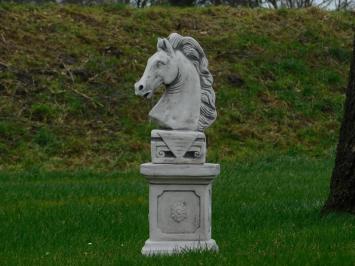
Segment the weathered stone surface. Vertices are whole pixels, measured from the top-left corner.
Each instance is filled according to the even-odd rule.
[[[213,180],[219,173],[219,164],[201,164],[197,165],[189,164],[157,164],[150,163],[141,165],[141,173],[146,177],[149,182],[149,214],[150,234],[149,238],[141,252],[146,255],[155,254],[169,254],[179,252],[185,249],[201,249],[205,248],[213,250],[218,250],[218,246],[211,238],[211,206],[212,184]]]
[[[158,255],[171,255],[190,251],[191,250],[208,250],[212,251],[217,252],[219,249],[214,239],[206,241],[157,241],[147,240],[142,250],[142,254],[147,256]]]
[[[166,180],[174,179],[176,183],[181,181],[178,180],[184,180],[185,177],[190,180],[192,180],[192,177],[196,177],[195,179],[211,181],[214,177],[220,173],[220,165],[218,164],[207,163],[198,165],[190,164],[160,164],[146,163],[141,165],[140,170],[141,174],[146,176],[150,183],[151,182],[162,177]]]
[[[164,84],[166,89],[162,97],[149,113],[150,118],[155,122],[163,129],[183,130],[202,131],[209,126],[215,121],[217,114],[215,106],[215,94],[212,86],[213,82],[213,78],[208,69],[208,61],[203,50],[196,40],[190,37],[184,37],[176,33],[172,33],[167,39],[158,39],[157,48],[157,52],[149,58],[143,75],[139,81],[135,83],[135,94],[148,98],[151,98],[159,87]]]
[[[161,233],[166,234],[192,234],[196,232],[200,226],[200,209],[201,205],[200,200],[200,195],[194,190],[171,190],[163,189],[161,193],[157,197],[157,212],[158,216],[157,221],[157,229],[161,231]]]
[[[208,61],[200,45],[192,38],[173,33],[166,39],[159,39],[157,45],[158,51],[150,57],[143,75],[135,85],[135,93],[150,99],[161,84],[166,85],[166,89],[162,97],[149,113],[150,118],[160,126],[161,130],[152,130],[151,135],[151,151],[152,163],[141,164],[141,172],[147,179],[149,183],[149,237],[142,250],[142,255],[165,254],[172,254],[192,250],[209,250],[218,251],[218,246],[211,237],[211,209],[212,183],[214,179],[220,172],[220,165],[205,163],[206,157],[206,138],[203,131],[216,120],[215,95],[212,87],[213,79],[208,69]]]
[[[201,164],[205,162],[206,154],[206,140],[205,136],[202,132],[190,131],[164,130],[153,130],[151,133],[151,155],[153,163],[163,163],[170,164],[174,163],[178,164],[182,163],[189,164]]]

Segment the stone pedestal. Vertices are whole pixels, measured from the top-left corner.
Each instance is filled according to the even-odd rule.
[[[152,133],[152,161],[158,161],[161,163],[150,163],[142,164],[140,171],[147,179],[149,183],[149,227],[150,231],[149,238],[142,249],[142,255],[167,254],[172,254],[190,250],[209,250],[218,251],[218,247],[215,241],[211,237],[211,209],[212,183],[214,179],[220,172],[220,168],[219,164],[202,163],[205,157],[205,138],[203,133],[190,131],[180,132],[169,131],[161,132],[164,130],[154,130]],[[160,150],[162,153],[158,154]]]
[[[141,165],[141,172],[147,179],[149,183],[149,220],[150,236],[142,250],[142,254],[146,255],[161,254],[171,254],[189,250],[199,249],[218,250],[218,246],[211,237],[211,210],[212,180],[219,174],[220,169],[218,164],[199,164],[195,165],[187,164],[158,164],[148,163]]]

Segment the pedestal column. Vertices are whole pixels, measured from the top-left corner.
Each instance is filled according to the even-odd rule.
[[[142,164],[140,171],[146,178],[149,183],[149,238],[142,249],[142,255],[167,254],[172,254],[192,250],[209,250],[218,251],[218,247],[215,241],[211,237],[211,219],[212,183],[214,179],[220,172],[220,164],[200,163],[204,161],[205,151],[205,141],[204,134],[199,132],[188,132],[189,138],[189,145],[186,145],[186,139],[181,132],[167,131],[152,131],[152,162],[159,160],[159,163],[150,163]],[[159,144],[159,136],[164,135],[162,143]],[[178,149],[183,157],[179,158],[176,154]],[[170,134],[170,139],[163,134]],[[163,159],[167,156],[167,162]],[[180,145],[180,150],[176,147]],[[193,133],[194,137],[190,138]]]

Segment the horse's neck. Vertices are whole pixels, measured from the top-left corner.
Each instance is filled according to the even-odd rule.
[[[193,64],[182,54],[180,53],[177,60],[177,63],[179,67],[179,73],[173,82],[167,86],[167,88],[162,97],[151,111],[149,116],[160,125],[165,128],[175,129],[196,130],[198,126],[198,122],[200,115],[200,103],[201,99],[200,84],[200,80],[199,75]]]
[[[171,84],[167,85],[166,91],[163,95],[172,99],[176,99],[180,101],[176,103],[180,106],[181,102],[185,100],[190,103],[190,98],[198,98],[200,102],[200,82],[199,75],[196,70],[193,64],[181,54],[179,58],[178,65],[179,63],[179,69],[178,74],[176,78]]]

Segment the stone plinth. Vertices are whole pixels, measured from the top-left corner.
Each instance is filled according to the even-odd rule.
[[[200,164],[205,162],[206,154],[206,138],[204,133],[200,132],[179,130],[180,131],[164,130],[153,130],[151,133],[151,155],[153,163],[172,164]]]
[[[203,249],[218,251],[218,247],[215,241],[211,237],[211,209],[212,183],[215,177],[219,174],[220,170],[219,164],[165,164],[147,163],[141,165],[141,174],[146,177],[149,183],[149,221],[150,235],[142,250],[142,255],[167,254],[172,254],[190,250]]]

